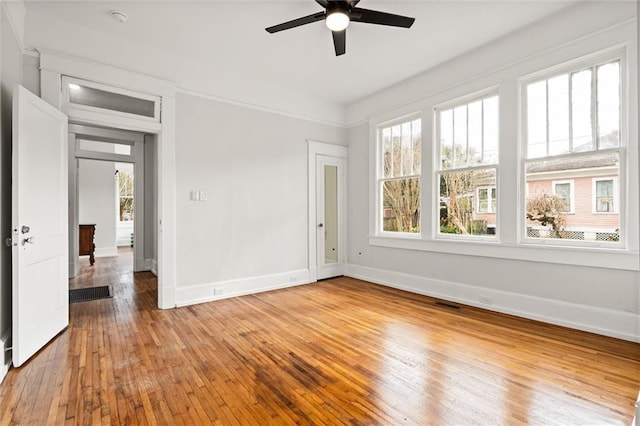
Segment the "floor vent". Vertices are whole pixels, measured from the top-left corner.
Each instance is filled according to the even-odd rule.
[[[69,290],[69,303],[74,303],[113,297],[111,289],[111,286],[101,286],[97,287],[93,287]]]
[[[455,310],[460,310],[461,308],[461,306],[456,305],[444,302],[436,302],[433,304],[439,307]]]

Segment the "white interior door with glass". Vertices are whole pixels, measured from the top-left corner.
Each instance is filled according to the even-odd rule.
[[[317,232],[316,239],[317,271],[317,279],[323,279],[343,275],[345,271],[346,248],[345,239],[346,218],[345,214],[346,192],[345,172],[346,166],[345,158],[321,155],[316,155],[316,226]]]
[[[68,326],[69,313],[68,296],[68,259],[67,116],[19,85],[14,93],[13,114],[12,185],[12,357],[14,367],[19,367]]]

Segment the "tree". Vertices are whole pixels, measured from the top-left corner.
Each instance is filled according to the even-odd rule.
[[[384,182],[384,206],[391,209],[393,213],[393,224],[392,229],[384,229],[402,232],[417,232],[419,223],[420,193],[420,184],[418,178],[402,179],[392,180]]]
[[[552,236],[556,238],[562,238],[562,233],[566,223],[566,218],[563,212],[567,210],[567,200],[555,195],[550,195],[545,193],[541,193],[536,196],[527,200],[526,207],[526,218],[531,221],[540,223],[543,226],[551,226],[553,234]]]

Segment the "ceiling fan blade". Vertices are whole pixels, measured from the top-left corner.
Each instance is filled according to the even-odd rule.
[[[398,27],[409,28],[413,25],[415,18],[408,17],[372,10],[354,7],[350,14],[351,21],[356,22],[391,26]]]
[[[329,5],[329,1],[327,0],[315,0],[316,2],[326,9]]]
[[[304,25],[325,19],[325,12],[318,12],[318,13],[289,21],[284,23],[269,27],[264,30],[270,33],[274,33]]]
[[[346,51],[346,29],[341,31],[332,31],[334,45],[336,56],[344,55]]]

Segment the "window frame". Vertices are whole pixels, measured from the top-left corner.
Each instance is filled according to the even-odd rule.
[[[453,99],[433,105],[433,140],[432,147],[434,160],[432,170],[432,187],[433,193],[432,224],[434,240],[473,241],[480,241],[495,243],[500,241],[499,228],[499,206],[496,202],[496,212],[490,214],[495,214],[494,233],[485,235],[440,233],[439,221],[440,217],[440,178],[443,173],[484,170],[493,170],[495,175],[496,200],[498,198],[500,144],[500,99],[499,86],[490,86],[490,87]],[[440,112],[448,110],[454,111],[458,107],[467,105],[496,96],[498,104],[498,142],[497,147],[498,155],[495,163],[489,164],[483,164],[461,167],[454,167],[447,169],[442,169],[441,130]],[[473,190],[476,198],[472,204],[473,208],[477,207],[478,202],[477,191]],[[468,117],[468,109],[467,112],[467,151],[469,146]],[[482,125],[483,133],[481,146],[484,147],[484,121]]]
[[[563,247],[569,249],[583,248],[587,249],[604,248],[618,250],[628,249],[631,237],[627,235],[629,214],[626,209],[627,201],[624,197],[618,197],[619,227],[621,237],[618,242],[609,242],[527,237],[527,221],[525,216],[527,192],[526,162],[576,157],[607,152],[617,152],[619,160],[619,169],[618,176],[620,189],[625,193],[628,156],[626,154],[629,138],[628,113],[630,94],[628,93],[629,85],[627,78],[627,52],[625,47],[617,47],[578,58],[530,74],[519,79],[520,113],[519,125],[520,129],[519,158],[520,171],[518,175],[520,190],[518,221],[518,244],[534,246],[538,245]],[[586,69],[595,69],[592,79],[591,124],[594,150],[528,158],[528,126],[527,89],[528,85],[553,78],[566,73],[570,74]],[[597,71],[598,67],[615,61],[619,62],[619,146],[612,148],[599,148],[597,112]],[[575,192],[572,187],[572,205],[574,205]],[[573,209],[566,214],[573,214]],[[624,216],[621,212],[627,212]]]
[[[629,47],[630,30],[623,28],[616,35],[618,41],[604,40],[598,51],[586,43],[581,50],[554,47],[554,54],[537,55],[517,64],[507,65],[479,77],[435,90],[421,97],[370,116],[365,122],[368,135],[367,156],[368,182],[368,243],[371,248],[386,248],[389,255],[405,253],[409,250],[464,256],[478,256],[496,259],[507,259],[554,264],[596,267],[619,270],[640,271],[639,242],[639,227],[636,223],[640,214],[637,197],[628,198],[628,194],[637,192],[638,161],[637,122],[629,120],[637,115],[637,52]],[[549,239],[525,240],[525,219],[518,212],[524,210],[526,191],[523,178],[525,161],[523,143],[523,83],[536,78],[544,78],[553,72],[559,73],[599,59],[605,62],[609,59],[620,59],[621,85],[620,112],[621,130],[620,147],[614,148],[619,155],[620,175],[625,178],[618,184],[619,198],[618,209],[626,212],[620,223],[622,231],[620,245],[596,241],[588,245],[581,241],[563,240],[562,244],[555,244]],[[496,177],[499,188],[496,195],[502,200],[497,206],[495,239],[463,238],[437,238],[436,231],[438,221],[434,214],[439,197],[431,181],[434,177],[438,153],[432,144],[437,135],[434,108],[490,90],[497,90],[500,97],[500,133],[499,160],[501,165]],[[379,194],[377,185],[378,149],[377,130],[379,126],[402,120],[409,116],[422,117],[421,235],[382,235],[378,232]],[[358,145],[352,148],[360,152]]]
[[[422,158],[424,154],[423,144],[424,138],[424,133],[422,129],[422,115],[418,113],[411,113],[378,124],[374,127],[375,131],[375,163],[373,167],[376,182],[375,187],[375,206],[374,227],[373,234],[379,236],[401,238],[420,238],[424,228],[422,187],[423,183],[423,165]],[[421,122],[421,133],[420,150],[421,152],[420,173],[418,174],[388,177],[384,177],[384,149],[382,135],[383,129],[412,122],[417,120]],[[418,178],[420,192],[419,217],[418,224],[419,232],[384,231],[385,207],[383,203],[384,183],[387,181]]]
[[[608,177],[596,177],[592,178],[592,214],[599,215],[611,215],[620,214],[619,209],[619,199],[618,182],[618,178],[614,176]],[[613,211],[597,211],[597,183],[603,181],[612,181],[613,191]]]

